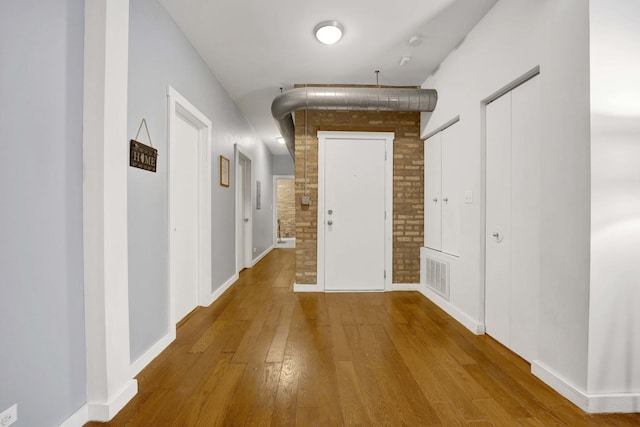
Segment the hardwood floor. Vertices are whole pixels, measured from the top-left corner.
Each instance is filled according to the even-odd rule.
[[[138,376],[139,393],[109,424],[89,423],[88,426],[286,426],[336,426],[347,425],[380,426],[622,426],[640,425],[640,414],[610,415],[587,415],[533,376],[527,363],[487,336],[475,336],[418,293],[406,292],[359,294],[294,294],[291,289],[294,278],[294,249],[276,249],[255,267],[241,273],[239,281],[210,307],[197,309],[178,329],[177,339]]]

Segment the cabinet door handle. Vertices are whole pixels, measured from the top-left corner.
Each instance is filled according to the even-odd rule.
[[[443,198],[443,202],[446,203],[448,202],[448,198],[444,197],[446,198]]]
[[[437,198],[433,198],[432,201],[435,203],[437,203],[438,199]]]

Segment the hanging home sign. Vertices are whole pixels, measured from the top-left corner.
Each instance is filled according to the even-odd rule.
[[[150,135],[146,124],[146,120],[143,118],[135,139],[130,140],[130,166],[154,172],[156,172],[157,156],[157,149],[153,148]],[[144,124],[148,136],[149,146],[137,141],[141,129]]]

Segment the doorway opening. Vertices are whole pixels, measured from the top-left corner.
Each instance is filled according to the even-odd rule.
[[[291,175],[273,175],[274,225],[274,248],[295,248],[295,177]]]

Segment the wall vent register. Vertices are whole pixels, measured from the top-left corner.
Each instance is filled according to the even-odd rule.
[[[450,278],[449,271],[449,263],[427,256],[424,258],[425,266],[425,282],[428,287],[448,301],[450,297],[449,278]]]

